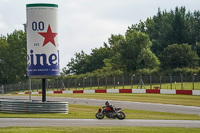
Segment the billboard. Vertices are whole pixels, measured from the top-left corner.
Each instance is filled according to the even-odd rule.
[[[58,12],[58,5],[56,4],[36,3],[38,4],[27,4],[26,6],[27,18],[26,28],[27,32],[27,72],[29,77],[32,78],[54,78],[58,76],[59,76],[59,51],[58,46],[59,48],[58,39],[58,20],[57,16]]]

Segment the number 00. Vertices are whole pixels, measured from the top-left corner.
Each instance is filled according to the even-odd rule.
[[[44,30],[44,23],[45,22],[41,21],[37,24],[38,23],[34,21],[33,23],[32,21],[32,30],[34,31],[38,30],[37,31],[41,30],[40,31]]]

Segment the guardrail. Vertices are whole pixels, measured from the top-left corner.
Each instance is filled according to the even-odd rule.
[[[0,112],[7,112],[24,113],[63,113],[68,114],[68,102],[57,102],[51,101],[43,102],[34,100],[32,101],[22,100],[4,99],[0,99]]]

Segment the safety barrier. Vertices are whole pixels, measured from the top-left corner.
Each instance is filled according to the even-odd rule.
[[[24,113],[63,113],[68,114],[68,102],[57,102],[51,101],[43,102],[34,100],[32,101],[22,100],[4,99],[0,99],[0,112],[7,112]]]
[[[190,95],[200,95],[200,90],[179,90],[163,89],[103,89],[101,90],[76,90],[70,91],[72,90],[68,91],[67,90],[65,91],[52,91],[48,92],[48,91],[45,93],[50,94],[67,94],[84,93],[137,93],[135,94],[139,93],[143,93],[146,94],[144,93],[160,94],[173,94]],[[32,94],[42,94],[42,92],[32,92]],[[30,94],[28,93],[23,92],[21,93],[12,93],[15,94]]]

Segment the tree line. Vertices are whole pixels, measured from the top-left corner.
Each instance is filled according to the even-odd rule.
[[[104,43],[103,47],[92,49],[91,54],[87,54],[82,51],[80,53],[76,53],[75,55],[63,70],[63,75],[81,75],[98,76],[118,74],[128,74],[132,73],[139,74],[161,74],[165,75],[172,74],[179,74],[180,73],[185,74],[200,73],[199,63],[200,51],[200,11],[189,12],[191,11],[186,12],[186,8],[182,7],[180,8],[176,7],[175,10],[167,11],[161,11],[159,8],[157,14],[152,17],[148,18],[144,22],[140,21],[139,24],[134,24],[127,29],[124,36],[120,34],[116,35],[112,34],[110,38],[108,39],[108,43]]]
[[[61,76],[88,76],[104,77],[106,76],[128,74],[156,75],[183,74],[200,74],[200,32],[200,11],[188,12],[185,7],[176,7],[175,10],[167,11],[166,10],[162,11],[159,8],[156,15],[148,18],[143,22],[141,21],[137,24],[130,25],[124,35],[118,34],[113,34],[108,38],[108,42],[103,44],[100,48],[94,48],[90,54],[87,54],[83,51],[75,53],[75,54],[62,70]],[[6,36],[0,35],[0,84],[16,83],[27,80],[27,64],[26,60],[27,56],[26,47],[26,33],[22,31],[16,31]]]

